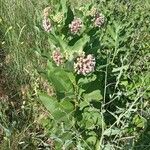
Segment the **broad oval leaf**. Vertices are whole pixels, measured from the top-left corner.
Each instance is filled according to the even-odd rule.
[[[57,109],[58,105],[57,99],[55,97],[51,97],[43,93],[40,93],[39,96],[39,98],[42,103],[51,114],[53,114],[53,112]]]

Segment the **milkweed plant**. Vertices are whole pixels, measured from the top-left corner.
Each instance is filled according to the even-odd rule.
[[[124,32],[123,32],[126,28],[125,24],[120,25],[115,19],[118,20],[117,16],[111,18],[111,13],[104,9],[100,9],[99,5],[92,4],[88,3],[83,6],[73,8],[67,0],[61,0],[53,6],[46,7],[43,12],[43,17],[41,23],[41,30],[46,34],[49,47],[49,51],[45,55],[43,54],[47,61],[47,65],[42,74],[54,88],[55,94],[51,95],[46,94],[46,92],[39,92],[39,99],[49,112],[49,118],[45,119],[43,124],[47,128],[47,132],[51,140],[54,141],[54,147],[57,149],[90,149],[95,150],[103,149],[106,144],[111,150],[111,143],[107,143],[107,139],[111,137],[113,140],[120,134],[125,134],[127,127],[121,128],[122,123],[128,113],[117,106],[121,106],[125,105],[125,100],[121,100],[126,98],[125,97],[120,89],[124,87],[125,82],[121,82],[123,72],[127,71],[128,67],[126,63],[126,58],[123,58],[121,54],[124,53],[124,49],[123,42],[129,37],[124,35],[124,38],[118,39]]]

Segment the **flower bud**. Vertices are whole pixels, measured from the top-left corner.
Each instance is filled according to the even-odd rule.
[[[47,7],[43,10],[43,14],[44,18],[48,18],[49,15],[51,11],[51,7]]]
[[[57,66],[61,66],[59,65],[63,64],[63,57],[61,53],[59,48],[57,48],[54,52],[53,50],[52,57],[53,61],[55,62]]]
[[[96,7],[94,6],[88,11],[87,15],[91,16],[92,17],[96,16],[95,15],[98,11]]]
[[[83,23],[82,25],[82,20],[79,18],[75,18],[71,23],[70,25],[69,23],[69,27],[71,31],[71,33],[76,34],[81,30]]]
[[[53,18],[54,22],[61,23],[63,19],[63,13],[60,12],[56,14]]]

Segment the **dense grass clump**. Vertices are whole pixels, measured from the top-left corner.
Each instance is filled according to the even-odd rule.
[[[149,116],[150,112],[150,67],[149,16],[150,4],[149,0],[134,0],[130,1],[120,0],[116,1],[112,0],[102,0],[98,1],[90,0],[79,1],[57,0],[0,0],[0,89],[0,149],[4,150],[11,149],[52,149],[61,150],[78,149],[101,150],[99,149],[110,150],[123,149],[127,150],[131,149],[139,150],[143,149],[150,150],[150,120]]]

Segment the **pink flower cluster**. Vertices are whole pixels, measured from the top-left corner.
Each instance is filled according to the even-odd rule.
[[[94,59],[93,55],[90,54],[86,56],[85,55],[83,52],[81,55],[77,57],[76,62],[74,64],[75,73],[76,71],[77,73],[78,74],[86,75],[94,71],[95,63],[96,65],[95,58]]]
[[[70,25],[69,23],[69,27],[71,31],[71,33],[76,34],[81,30],[83,23],[82,25],[82,20],[79,18],[75,18],[71,23]]]
[[[49,18],[44,18],[43,23],[43,27],[46,32],[50,32],[52,28],[52,26]]]
[[[100,13],[96,13],[94,19],[94,26],[97,27],[101,27],[104,22],[104,16]]]
[[[57,66],[61,66],[59,65],[63,64],[63,55],[61,53],[59,48],[57,48],[54,52],[53,50],[52,57],[53,61],[55,62]]]

